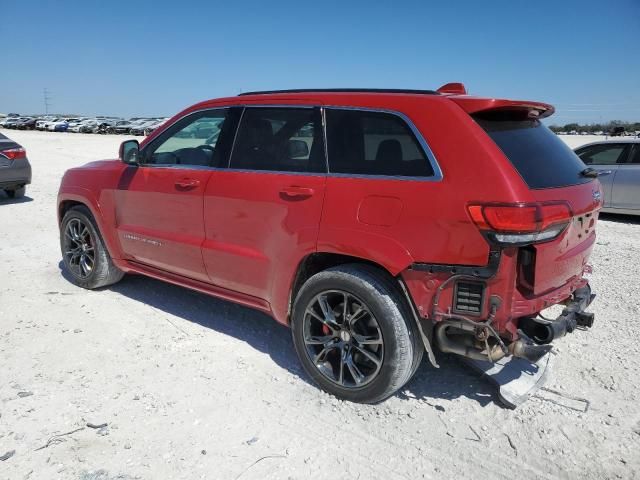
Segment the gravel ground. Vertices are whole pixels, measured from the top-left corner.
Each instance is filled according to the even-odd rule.
[[[579,331],[557,342],[554,370],[547,387],[514,412],[498,405],[493,388],[452,356],[439,355],[439,371],[424,363],[407,388],[379,406],[363,406],[339,401],[312,386],[298,365],[288,330],[255,311],[150,279],[131,276],[111,288],[93,292],[74,287],[61,272],[55,209],[56,193],[63,170],[90,160],[115,156],[122,137],[12,131],[4,132],[27,148],[34,170],[34,182],[21,202],[0,197],[0,455],[15,453],[0,463],[0,479],[176,479],[421,478],[526,479],[579,478],[583,479],[636,478],[640,475],[640,398],[637,379],[640,363],[638,315],[640,219],[604,216],[599,225],[599,236],[593,257],[596,323],[591,332]],[[594,137],[562,137],[574,146]]]

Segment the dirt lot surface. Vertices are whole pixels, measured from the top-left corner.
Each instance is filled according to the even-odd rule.
[[[0,194],[0,455],[15,453],[0,463],[0,479],[245,479],[404,479],[427,478],[520,479],[578,478],[583,479],[632,478],[640,477],[640,364],[639,323],[640,221],[630,217],[603,217],[593,258],[596,324],[590,332],[579,331],[557,342],[554,371],[546,387],[553,391],[541,391],[515,412],[499,406],[493,388],[452,356],[438,355],[442,367],[437,370],[424,363],[413,380],[400,393],[378,406],[364,406],[338,401],[311,385],[299,366],[288,331],[261,313],[154,280],[131,276],[111,288],[91,292],[73,286],[61,271],[55,203],[60,178],[66,169],[94,159],[113,157],[123,137],[7,131],[8,135],[26,147],[34,169],[34,181],[23,200],[15,202]],[[564,138],[574,145],[591,141],[593,137]],[[87,423],[108,425],[89,429]]]

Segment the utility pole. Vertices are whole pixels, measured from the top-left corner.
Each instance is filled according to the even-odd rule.
[[[45,113],[47,116],[49,112],[50,102],[51,97],[50,97],[48,89],[45,87],[43,92],[44,98]]]

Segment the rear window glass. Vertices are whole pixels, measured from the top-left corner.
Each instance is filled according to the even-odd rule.
[[[326,109],[328,155],[330,172],[346,174],[416,177],[429,177],[434,175],[433,168],[409,126],[399,116],[384,112],[334,109]]]
[[[513,112],[494,112],[487,114],[478,114],[473,117],[476,121],[488,134],[510,161],[530,188],[535,189],[541,189],[567,186],[591,182],[592,178],[581,176],[580,172],[586,168],[584,164],[572,150],[550,130],[537,119],[524,118],[524,115]]]

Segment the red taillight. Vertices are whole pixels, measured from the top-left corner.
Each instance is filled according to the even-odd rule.
[[[472,205],[468,207],[471,218],[481,230],[490,232],[492,239],[500,243],[516,244],[531,243],[550,240],[558,236],[565,228],[573,215],[568,204],[563,202],[555,202],[553,203],[518,204],[496,204]]]
[[[14,149],[9,149],[0,151],[0,154],[3,155],[9,159],[12,160],[23,158],[26,158],[26,150],[22,148],[12,148]]]

